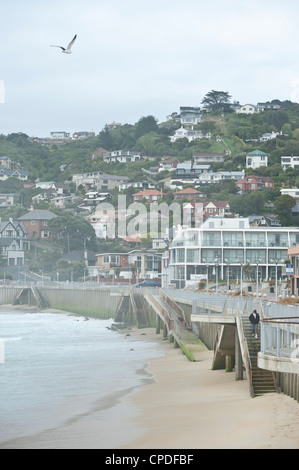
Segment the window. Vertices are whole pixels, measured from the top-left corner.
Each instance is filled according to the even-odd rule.
[[[177,262],[180,263],[184,263],[185,261],[185,250],[183,249],[177,249]]]
[[[224,232],[223,234],[223,238],[224,246],[243,246],[243,233],[241,232]]]
[[[215,264],[216,261],[215,260],[219,263],[221,259],[221,251],[219,250],[207,249],[203,249],[202,252],[201,257],[201,261],[202,263],[206,263]]]
[[[265,246],[265,232],[263,232],[257,233],[259,232],[250,233],[246,232],[246,245],[249,246],[257,247],[260,246]]]
[[[245,259],[249,261],[249,263],[254,264],[258,262],[262,263],[266,263],[266,250],[260,250],[252,249],[250,250],[246,250],[246,255]]]
[[[220,246],[221,244],[221,239],[220,232],[204,232],[203,235],[203,241],[202,245],[205,246]]]
[[[199,250],[195,250],[189,249],[187,251],[187,262],[192,263],[198,263],[199,261]]]

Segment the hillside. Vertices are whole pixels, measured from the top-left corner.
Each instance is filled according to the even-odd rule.
[[[145,179],[144,169],[155,167],[162,156],[175,156],[182,162],[191,159],[194,153],[227,153],[224,163],[211,165],[214,171],[221,170],[231,171],[245,169],[245,155],[253,150],[258,149],[270,155],[268,166],[253,170],[248,173],[273,178],[276,190],[263,192],[263,201],[273,203],[280,195],[279,189],[283,186],[299,186],[299,170],[289,169],[283,173],[279,159],[283,155],[299,155],[299,105],[291,102],[279,102],[282,108],[249,115],[237,114],[233,112],[212,112],[204,114],[200,123],[193,129],[201,130],[203,134],[210,133],[210,138],[197,139],[191,142],[184,138],[172,143],[169,138],[181,125],[174,120],[158,124],[157,120],[152,116],[143,117],[134,125],[124,124],[110,131],[107,126],[96,136],[79,141],[74,141],[61,145],[43,146],[38,143],[32,143],[25,134],[19,133],[0,136],[0,155],[6,155],[23,166],[29,173],[31,183],[37,180],[63,182],[72,181],[72,174],[84,171],[98,171],[127,176],[132,180]],[[99,159],[92,161],[90,155],[99,148],[103,148],[108,151],[123,149],[137,150],[145,157],[145,161],[129,164],[107,163]],[[238,214],[247,215],[244,204],[240,205],[242,198],[235,196],[234,182],[228,181],[205,188],[208,198],[228,201],[233,204],[237,201]],[[20,190],[22,186],[20,181],[9,182],[0,182],[0,192],[10,192]],[[30,198],[34,194],[34,190],[21,190],[26,207],[30,205]],[[265,142],[259,140],[262,135],[271,132],[281,133],[276,138]],[[73,162],[77,163],[72,172],[62,172],[59,166]],[[167,172],[157,174],[157,180],[167,176]],[[251,206],[257,210],[264,207],[264,203]]]

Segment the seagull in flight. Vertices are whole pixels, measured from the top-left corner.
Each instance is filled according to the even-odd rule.
[[[76,39],[77,35],[74,36],[74,37],[67,47],[68,48],[65,48],[61,46],[51,45],[51,47],[58,47],[62,49],[62,53],[69,54],[73,53],[71,52],[71,48],[74,43]]]

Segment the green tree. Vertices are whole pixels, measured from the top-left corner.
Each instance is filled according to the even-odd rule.
[[[158,128],[157,120],[154,116],[150,115],[148,116],[144,116],[140,118],[135,127],[135,135],[137,139],[145,134],[149,133],[150,132],[157,132]]]
[[[242,194],[242,195],[231,196],[229,200],[230,206],[232,212],[237,213],[242,216],[246,217],[253,214],[258,214],[264,211],[264,199],[263,194],[260,190],[255,192]]]
[[[291,224],[292,218],[292,209],[296,203],[295,199],[292,197],[288,195],[282,195],[278,197],[277,197],[274,203],[274,212],[277,216],[281,224],[281,225],[286,226]]]
[[[231,110],[231,97],[228,92],[212,90],[206,94],[202,101],[202,104],[210,109],[210,110],[215,111],[224,111],[226,112]]]
[[[292,137],[294,138],[292,139],[299,140],[299,130],[297,127],[293,132]]]
[[[49,222],[49,227],[51,231],[51,235],[58,241],[61,247],[64,252],[71,251],[75,249],[83,249],[85,239],[85,246],[90,249],[94,248],[96,243],[95,238],[95,233],[91,225],[81,217],[76,217],[68,214],[56,217]]]

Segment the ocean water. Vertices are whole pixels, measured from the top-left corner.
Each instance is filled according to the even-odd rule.
[[[94,409],[103,410],[107,414],[118,402],[120,398],[152,379],[145,369],[148,358],[163,356],[157,344],[143,339],[135,340],[110,329],[113,320],[86,319],[81,317],[60,313],[29,313],[17,311],[4,312],[0,313],[0,446],[5,448],[5,443],[12,440],[33,436],[58,427],[77,419]]]

